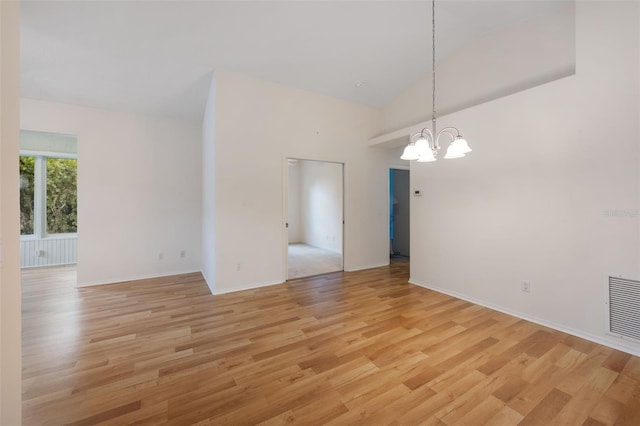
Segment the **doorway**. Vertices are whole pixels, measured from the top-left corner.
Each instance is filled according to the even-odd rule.
[[[409,170],[399,169],[389,169],[389,186],[390,190],[389,197],[389,218],[390,257],[410,258],[410,198],[409,181],[410,177]]]
[[[288,158],[287,163],[286,219],[287,227],[287,280],[340,271],[343,271],[343,196],[344,180],[342,163]]]

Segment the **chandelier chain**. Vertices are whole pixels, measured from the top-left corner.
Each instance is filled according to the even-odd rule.
[[[436,58],[435,35],[435,0],[432,0],[432,116],[433,132],[436,132],[436,109],[435,105],[436,87],[436,77],[435,62]]]

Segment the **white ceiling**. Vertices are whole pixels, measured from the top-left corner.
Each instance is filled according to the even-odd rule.
[[[195,120],[201,120],[212,69],[223,69],[375,107],[383,106],[430,70],[431,3],[422,1],[258,1],[167,1],[27,1],[22,3],[21,42],[21,96],[113,109],[174,116]],[[442,59],[474,38],[513,24],[562,9],[567,4],[559,1],[450,1],[436,3],[438,58]]]

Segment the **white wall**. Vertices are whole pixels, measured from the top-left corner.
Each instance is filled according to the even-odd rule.
[[[640,345],[622,342],[605,334],[605,276],[610,273],[640,280],[639,216],[623,212],[637,212],[640,207],[640,133],[638,128],[639,100],[639,15],[637,2],[581,2],[576,5],[576,75],[452,114],[439,121],[440,126],[457,125],[475,150],[463,159],[411,165],[412,190],[424,190],[424,196],[411,199],[411,281],[550,325],[581,336],[640,354]],[[532,288],[530,295],[519,290],[522,280],[530,280]]]
[[[388,151],[367,148],[367,140],[379,130],[380,115],[377,110],[279,85],[225,72],[216,71],[216,159],[215,163],[216,207],[216,292],[225,292],[285,281],[286,232],[284,226],[284,178],[288,158],[302,158],[345,163],[346,203],[345,269],[352,270],[388,264],[388,194],[387,173]]]
[[[203,119],[202,132],[202,211],[201,239],[202,245],[202,263],[201,268],[203,276],[209,287],[212,293],[215,292],[215,280],[216,272],[215,263],[216,259],[215,220],[215,118],[216,120],[215,78],[212,76],[207,102]]]
[[[287,208],[288,214],[287,218],[288,222],[288,243],[298,243],[302,242],[300,220],[301,203],[300,202],[300,165],[302,160],[294,160],[288,163],[288,191]]]
[[[302,241],[307,244],[338,253],[342,253],[342,232],[343,198],[342,164],[313,161],[302,161],[300,165],[300,209]]]
[[[201,141],[201,129],[196,125],[163,118],[124,113],[28,99],[22,99],[21,124],[23,129],[78,135],[78,285],[85,285],[106,283],[201,270]],[[179,257],[182,250],[186,251],[186,258]]]
[[[463,48],[446,58],[437,57],[437,109],[440,116],[539,85],[575,73],[575,33],[574,4],[569,4],[563,12],[542,17],[516,24],[509,28],[493,32],[473,41]],[[431,116],[432,81],[430,72],[385,107],[381,125],[383,133],[425,120]]]
[[[19,256],[19,198],[18,185],[19,175],[18,168],[19,146],[19,36],[20,4],[16,2],[0,2],[0,197],[1,201],[0,206],[0,425],[21,425],[21,306]]]

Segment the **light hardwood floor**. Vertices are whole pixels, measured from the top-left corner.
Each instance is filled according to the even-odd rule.
[[[23,272],[23,413],[25,425],[164,423],[180,425],[259,424],[297,424],[582,425],[640,425],[640,359],[636,357],[441,294],[407,284],[407,263],[397,262],[390,266],[352,273],[337,273],[265,288],[212,297],[199,274],[194,274],[74,290],[74,270],[67,268]]]

